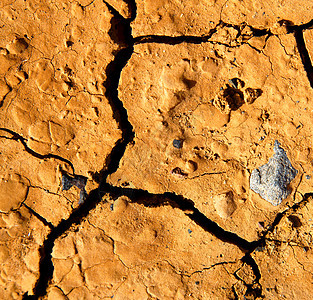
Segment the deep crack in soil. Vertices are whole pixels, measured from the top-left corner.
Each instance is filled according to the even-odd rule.
[[[198,210],[192,201],[174,193],[167,192],[163,194],[152,194],[147,191],[113,186],[107,183],[107,177],[116,171],[128,145],[132,143],[135,135],[132,124],[128,120],[127,110],[118,96],[118,89],[121,73],[133,53],[135,44],[146,43],[157,43],[176,44],[184,42],[199,43],[208,42],[215,30],[214,28],[210,35],[202,37],[189,36],[175,37],[157,36],[153,35],[138,37],[133,40],[130,23],[136,18],[136,4],[134,0],[127,3],[131,9],[131,17],[127,19],[123,18],[114,8],[104,1],[113,15],[109,34],[114,41],[118,42],[121,48],[116,54],[114,60],[108,65],[106,70],[107,80],[104,84],[107,97],[114,113],[114,117],[122,131],[122,137],[115,145],[105,163],[104,169],[98,175],[100,179],[99,187],[89,193],[84,203],[74,210],[68,219],[62,221],[55,227],[45,224],[52,229],[40,249],[41,258],[40,263],[40,276],[37,282],[32,296],[25,294],[23,299],[38,299],[46,295],[48,286],[53,276],[52,252],[55,241],[74,225],[79,224],[101,200],[103,195],[107,193],[114,199],[122,195],[128,196],[133,202],[142,204],[147,207],[153,207],[167,205],[180,209],[199,226],[222,241],[238,246],[244,253],[241,261],[250,266],[254,273],[256,286],[247,286],[247,293],[255,297],[262,297],[262,288],[260,284],[261,273],[257,264],[251,255],[254,250],[265,243],[267,233],[274,230],[284,215],[291,210],[295,211],[307,203],[312,194],[305,194],[303,200],[283,212],[278,214],[270,227],[258,240],[250,242],[231,232],[225,230]],[[290,31],[294,33],[303,64],[313,88],[313,76],[312,65],[303,38],[303,30],[312,27],[313,19],[309,24],[289,27]],[[19,140],[23,145],[26,151],[30,154],[41,159],[48,158],[56,158],[69,164],[74,169],[73,165],[68,161],[55,155],[41,155],[29,149],[23,137],[7,129],[0,129],[12,134],[14,140]],[[259,36],[272,34],[269,30],[255,30],[254,34]],[[240,29],[240,26],[221,23],[218,25],[231,26]],[[43,223],[47,223],[41,216],[33,212]]]
[[[256,37],[267,36],[267,38],[272,35],[273,35],[269,29],[260,29],[254,28],[250,26],[245,23],[238,25],[229,24],[222,21],[220,21],[215,27],[211,29],[208,35],[200,36],[190,36],[185,35],[183,36],[175,36],[153,35],[139,36],[134,38],[134,45],[140,44],[151,43],[158,43],[163,44],[176,45],[182,43],[186,43],[199,44],[208,42],[213,43],[224,45],[224,43],[213,41],[210,40],[214,34],[220,29],[225,28],[232,28],[237,29],[238,33],[236,38],[243,35],[242,32],[245,27],[247,27],[252,31],[252,36]],[[226,46],[231,47],[230,44]],[[240,45],[244,43],[243,41]]]
[[[292,33],[294,34],[297,45],[298,50],[305,70],[307,74],[308,79],[311,86],[313,89],[313,68],[311,59],[308,51],[306,45],[304,38],[304,30],[312,29],[313,27],[313,19],[307,23],[299,25],[295,25],[291,22],[287,20],[282,20],[279,22],[281,25],[285,25],[287,28],[288,33]]]

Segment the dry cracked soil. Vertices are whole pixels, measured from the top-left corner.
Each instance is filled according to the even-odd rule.
[[[0,299],[46,299],[50,300],[133,299],[312,299],[313,281],[313,146],[312,138],[313,90],[313,2],[309,0],[167,0],[0,0]]]

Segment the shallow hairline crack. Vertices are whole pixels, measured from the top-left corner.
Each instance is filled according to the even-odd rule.
[[[309,272],[311,275],[311,272],[306,269],[303,263],[300,262],[297,257],[295,252],[294,247],[293,245],[289,245],[291,248],[293,252],[294,257],[298,264],[301,265],[302,269],[306,272]]]
[[[197,270],[193,272],[190,274],[185,274],[181,273],[180,275],[190,278],[191,277],[195,274],[202,273],[218,266],[223,266],[229,264],[235,264],[239,262],[237,261],[226,261],[222,262],[219,262],[212,265],[208,267],[205,267],[200,270]],[[239,260],[241,260],[240,258]]]
[[[34,189],[38,189],[42,190],[47,193],[50,194],[61,197],[63,196],[57,193],[53,192],[50,191],[50,190],[40,186],[32,185],[30,183],[29,187]]]
[[[92,223],[91,222],[88,218],[88,216],[86,219],[90,226],[91,226],[101,231],[104,235],[105,236],[109,239],[111,240],[113,248],[113,254],[117,256],[119,260],[127,269],[131,269],[130,267],[125,264],[127,263],[124,263],[119,254],[116,253],[116,245],[115,240],[111,237],[101,228],[97,226]]]
[[[302,248],[306,247],[306,245],[298,243],[295,241],[291,239],[289,240],[282,240],[271,238],[266,238],[266,241],[271,242],[285,244],[287,244],[287,246],[296,246]]]
[[[218,172],[207,172],[191,177],[187,177],[182,179],[189,180],[190,180],[205,176],[210,175],[219,175],[224,174],[227,172],[225,171],[222,171]]]

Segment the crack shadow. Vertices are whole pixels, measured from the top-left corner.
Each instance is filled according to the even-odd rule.
[[[134,203],[142,204],[146,207],[159,207],[167,205],[171,206],[173,208],[177,208],[184,212],[187,217],[188,217],[204,230],[224,242],[235,245],[241,249],[245,253],[251,252],[258,246],[256,242],[249,242],[236,234],[225,230],[198,210],[195,206],[193,201],[175,193],[166,192],[162,194],[154,194],[144,190],[112,186],[107,183],[102,185],[103,190],[100,193],[108,193],[114,200],[121,196],[126,196]]]
[[[51,230],[40,249],[39,250],[41,258],[39,265],[39,273],[40,275],[38,280],[33,291],[34,295],[24,294],[23,299],[29,299],[33,300],[38,299],[45,296],[47,292],[47,289],[53,277],[54,266],[52,260],[52,253],[55,241],[67,231],[74,225],[79,225],[82,221],[89,213],[101,200],[100,195],[97,188],[89,193],[86,200],[75,210],[72,213],[68,219],[63,219],[56,227],[50,228]]]
[[[293,33],[295,38],[300,57],[308,78],[311,88],[313,88],[313,68],[311,59],[307,48],[306,45],[304,37],[304,30],[311,29],[313,28],[313,19],[309,22],[304,24],[298,25],[293,25],[291,21],[285,20],[280,21],[281,24],[285,24],[287,28],[287,32],[289,33]]]
[[[267,29],[259,29],[249,26],[245,23],[238,25],[229,24],[222,21],[220,21],[215,27],[211,29],[207,35],[199,36],[186,35],[180,36],[151,35],[138,36],[133,39],[135,45],[139,44],[152,43],[166,44],[171,45],[175,45],[183,43],[199,44],[208,42],[213,43],[220,44],[224,45],[225,44],[215,41],[210,41],[213,35],[213,34],[217,32],[219,28],[235,28],[238,32],[236,38],[243,36],[242,29],[248,26],[252,32],[252,36],[260,37],[261,36],[269,36],[273,34]],[[227,46],[231,47],[230,45]]]
[[[313,88],[313,68],[309,53],[306,47],[305,41],[304,38],[304,34],[302,30],[296,29],[294,32],[294,34],[300,56],[305,70],[307,74],[308,79],[310,83],[311,88]]]
[[[103,83],[106,90],[105,96],[106,96],[112,109],[113,116],[122,132],[122,137],[113,148],[105,163],[106,169],[100,172],[99,176],[101,181],[98,188],[90,192],[86,197],[85,201],[76,209],[71,214],[68,219],[63,219],[56,227],[52,228],[40,249],[41,259],[39,265],[39,278],[33,291],[34,295],[23,294],[23,299],[38,299],[47,295],[47,289],[53,277],[54,268],[52,260],[52,253],[55,241],[67,231],[75,224],[80,224],[102,199],[101,186],[106,183],[107,176],[113,173],[118,169],[119,163],[126,149],[127,145],[133,141],[134,135],[133,128],[128,119],[127,111],[122,102],[118,97],[118,89],[121,72],[130,58],[133,52],[133,46],[130,23],[136,16],[136,1],[128,0],[129,5],[133,10],[130,19],[124,19],[114,8],[104,1],[113,16],[109,33],[113,40],[123,46],[115,55],[114,60],[108,64],[106,70],[107,80]],[[35,156],[41,158],[48,158],[52,157],[61,159],[53,155],[42,156],[28,148],[24,140],[21,136],[10,131],[5,130],[10,133],[17,139],[21,141],[26,151]],[[123,33],[121,39],[117,33]],[[70,163],[73,169],[73,165]]]

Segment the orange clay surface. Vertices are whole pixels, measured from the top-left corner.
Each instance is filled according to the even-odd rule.
[[[47,0],[1,0],[0,8],[0,299],[90,300],[97,299],[141,300],[148,299],[243,299],[311,299],[313,286],[313,145],[312,141],[313,85],[313,2],[308,0],[287,1],[227,0],[106,0],[51,1]],[[250,189],[250,173],[272,159],[275,140],[281,144],[297,174],[287,187],[289,195],[275,206]]]

